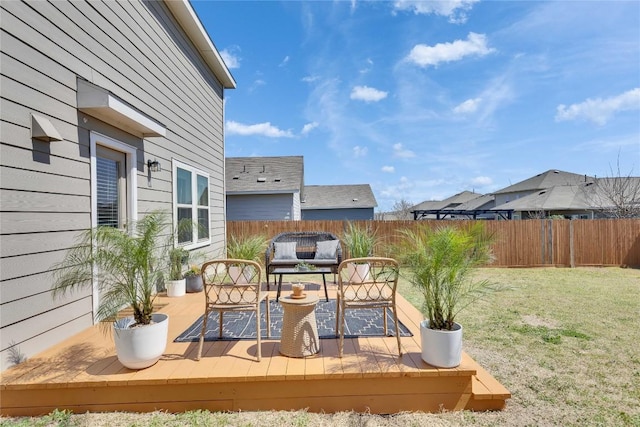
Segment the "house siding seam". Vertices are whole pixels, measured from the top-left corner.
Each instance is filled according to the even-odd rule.
[[[96,132],[137,148],[137,201],[139,217],[150,210],[163,209],[170,212],[172,208],[171,160],[175,159],[210,173],[210,203],[211,245],[200,250],[210,254],[220,253],[225,247],[224,210],[223,87],[163,2],[30,2],[14,1],[0,3],[2,18],[1,48],[0,151],[0,178],[2,185],[0,196],[0,371],[9,367],[8,350],[11,345],[28,357],[93,324],[92,292],[85,290],[54,301],[50,296],[51,266],[61,260],[77,234],[91,225],[90,134]],[[106,123],[77,110],[77,79],[83,79],[111,93],[123,102],[167,128],[167,136],[143,139],[117,127],[117,123]],[[49,143],[31,139],[31,113],[47,117],[64,140]],[[146,161],[157,159],[163,166],[162,172],[147,173]]]

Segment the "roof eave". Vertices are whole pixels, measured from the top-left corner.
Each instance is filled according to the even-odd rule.
[[[165,4],[174,16],[205,60],[207,64],[221,83],[225,89],[236,89],[236,82],[230,72],[194,10],[188,0],[164,0]]]

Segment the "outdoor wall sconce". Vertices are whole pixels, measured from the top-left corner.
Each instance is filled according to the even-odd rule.
[[[160,162],[154,159],[152,162],[152,160],[148,160],[147,164],[148,168],[151,172],[160,172],[162,171]]]

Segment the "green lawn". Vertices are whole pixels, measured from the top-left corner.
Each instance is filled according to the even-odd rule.
[[[473,305],[459,315],[457,320],[464,325],[464,347],[469,354],[509,389],[513,396],[504,411],[487,413],[460,412],[437,414],[406,413],[383,416],[350,413],[328,414],[311,414],[304,411],[290,412],[223,413],[193,412],[175,415],[162,413],[144,414],[92,414],[74,415],[58,412],[38,418],[2,419],[1,425],[168,426],[400,426],[640,426],[640,270],[615,268],[539,269],[491,269],[481,269],[477,274],[507,288]],[[420,306],[419,295],[402,279],[399,291],[416,306]]]

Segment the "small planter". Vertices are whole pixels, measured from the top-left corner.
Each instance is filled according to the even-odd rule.
[[[234,266],[230,266],[229,268],[228,266],[228,273],[233,282],[237,284],[247,284],[248,282],[247,276],[249,272],[248,271],[244,271],[241,267]],[[248,268],[250,267],[245,267]]]
[[[186,292],[190,293],[194,293],[201,292],[203,289],[202,275],[197,275],[195,276],[190,276],[186,277]]]
[[[436,367],[447,368],[451,368],[459,366],[461,362],[462,346],[462,326],[454,322],[454,329],[450,331],[448,330],[439,330],[429,329],[429,320],[423,320],[420,324],[422,360],[431,365]]]
[[[362,264],[354,263],[349,263],[347,266],[347,273],[349,281],[353,283],[362,283],[367,281],[370,277],[370,264],[366,263]]]
[[[180,297],[185,295],[186,291],[186,282],[185,278],[180,280],[170,280],[165,282],[165,285],[168,297]]]

